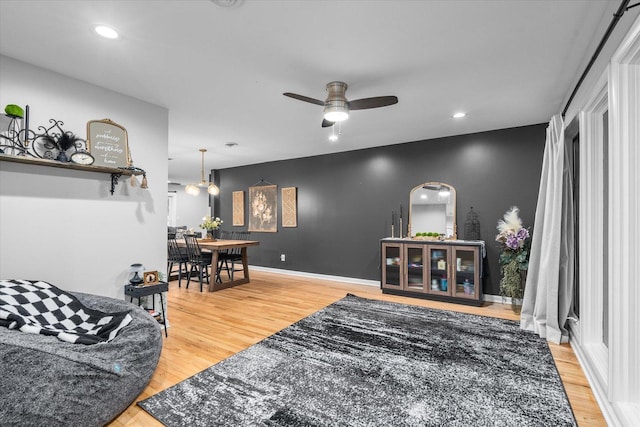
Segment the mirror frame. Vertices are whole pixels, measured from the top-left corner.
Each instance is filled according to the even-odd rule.
[[[457,240],[457,194],[455,189],[452,185],[440,182],[427,182],[419,185],[413,188],[410,193],[409,202],[409,212],[408,223],[407,227],[408,237],[415,238],[412,234],[411,229],[413,212],[412,211],[412,205],[411,201],[414,192],[422,189],[426,186],[440,187],[444,186],[449,188],[451,193],[453,197],[452,201],[453,203],[453,236],[445,236],[445,239],[450,239]]]

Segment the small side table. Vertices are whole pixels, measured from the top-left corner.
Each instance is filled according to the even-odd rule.
[[[164,325],[165,335],[168,338],[166,317],[164,307],[163,292],[168,292],[168,283],[164,282],[158,282],[160,283],[142,286],[137,286],[126,283],[124,292],[126,296],[130,296],[130,302],[133,302],[133,298],[138,298],[138,306],[140,306],[141,302],[140,298],[151,295],[159,294],[161,303],[162,315],[162,324]],[[155,300],[152,298],[153,309],[155,310]]]

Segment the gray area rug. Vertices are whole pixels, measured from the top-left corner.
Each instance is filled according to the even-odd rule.
[[[343,299],[180,383],[137,404],[167,426],[520,426],[576,426],[575,420],[546,341],[531,333],[520,330],[517,322],[373,300],[348,295]]]

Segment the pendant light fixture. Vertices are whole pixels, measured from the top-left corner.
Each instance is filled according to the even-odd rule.
[[[219,188],[215,184],[211,182],[205,181],[204,176],[204,154],[207,150],[203,148],[199,149],[201,153],[202,158],[201,169],[201,179],[199,183],[194,183],[188,184],[185,188],[185,190],[189,195],[196,196],[200,194],[200,190],[203,186],[207,188],[207,192],[211,195],[219,195]]]

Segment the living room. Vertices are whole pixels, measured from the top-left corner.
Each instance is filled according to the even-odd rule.
[[[110,118],[127,127],[133,164],[145,170],[150,188],[132,187],[124,176],[110,196],[110,176],[0,162],[0,272],[3,278],[38,278],[71,290],[123,299],[123,284],[128,281],[129,266],[136,261],[153,270],[166,270],[167,190],[174,188],[164,180],[188,182],[197,180],[200,172],[199,148],[208,146],[207,165],[222,192],[216,197],[202,197],[202,214],[213,214],[225,219],[224,228],[232,229],[232,192],[247,190],[262,180],[282,187],[297,187],[298,227],[278,229],[276,233],[251,233],[261,246],[249,249],[249,264],[262,274],[282,274],[285,282],[293,277],[347,281],[368,286],[380,281],[380,238],[389,237],[391,213],[404,206],[406,218],[410,189],[426,181],[450,183],[457,191],[457,220],[460,238],[465,238],[462,228],[471,207],[479,216],[481,238],[487,242],[486,271],[483,290],[488,299],[500,300],[499,248],[493,244],[497,222],[508,208],[518,205],[524,225],[533,229],[545,146],[545,130],[551,116],[532,122],[457,132],[454,121],[443,135],[398,139],[390,122],[379,130],[386,142],[373,147],[323,148],[324,152],[291,156],[287,153],[271,153],[262,161],[225,166],[217,161],[227,147],[209,144],[209,135],[192,135],[159,94],[153,102],[118,92],[93,81],[91,75],[78,76],[55,65],[43,65],[15,53],[25,47],[6,33],[7,21],[25,12],[37,14],[37,7],[17,6],[2,2],[2,56],[0,60],[0,104],[29,105],[34,128],[52,118],[64,121],[64,128],[84,137],[87,120]],[[637,226],[626,229],[611,229],[608,244],[610,282],[627,284],[610,292],[612,339],[604,369],[590,361],[588,340],[580,362],[609,424],[625,425],[637,413],[640,391],[639,355],[633,329],[639,318],[628,309],[637,303],[637,294],[630,291],[634,253],[620,236],[627,232],[633,242],[638,232]],[[638,8],[627,10],[572,101],[566,102],[620,2],[605,2],[603,17],[590,30],[571,80],[558,88],[554,114],[568,106],[564,119],[568,133],[604,87],[616,80],[605,74],[614,55],[637,26]],[[637,212],[637,174],[626,166],[638,154],[632,151],[610,153],[609,184],[617,189],[609,201],[611,227],[623,227],[612,219],[620,217],[628,224]],[[304,126],[320,132],[320,110],[283,97],[281,92],[301,90],[284,85],[273,97],[293,110],[307,108],[315,121]],[[609,110],[615,137],[627,137],[615,106]],[[187,174],[173,176],[170,156],[186,165]],[[189,148],[172,151],[173,140],[191,140]],[[371,84],[364,96],[391,95]],[[341,137],[347,143],[357,128],[344,125]],[[370,111],[354,112],[353,122],[366,119]],[[318,81],[318,91],[305,94],[322,97],[325,81]],[[618,87],[609,88],[609,99],[615,100]],[[112,48],[101,47],[96,50],[114,55]],[[590,161],[602,161],[600,155],[594,151]],[[581,147],[588,147],[588,139],[581,134]],[[248,1],[234,11],[253,7]],[[177,75],[175,91],[183,86]],[[287,75],[286,80],[295,82],[295,75]],[[399,106],[407,98],[399,94]],[[170,345],[171,329],[165,345]],[[582,335],[572,345],[579,346]],[[199,226],[191,220],[188,227]]]

